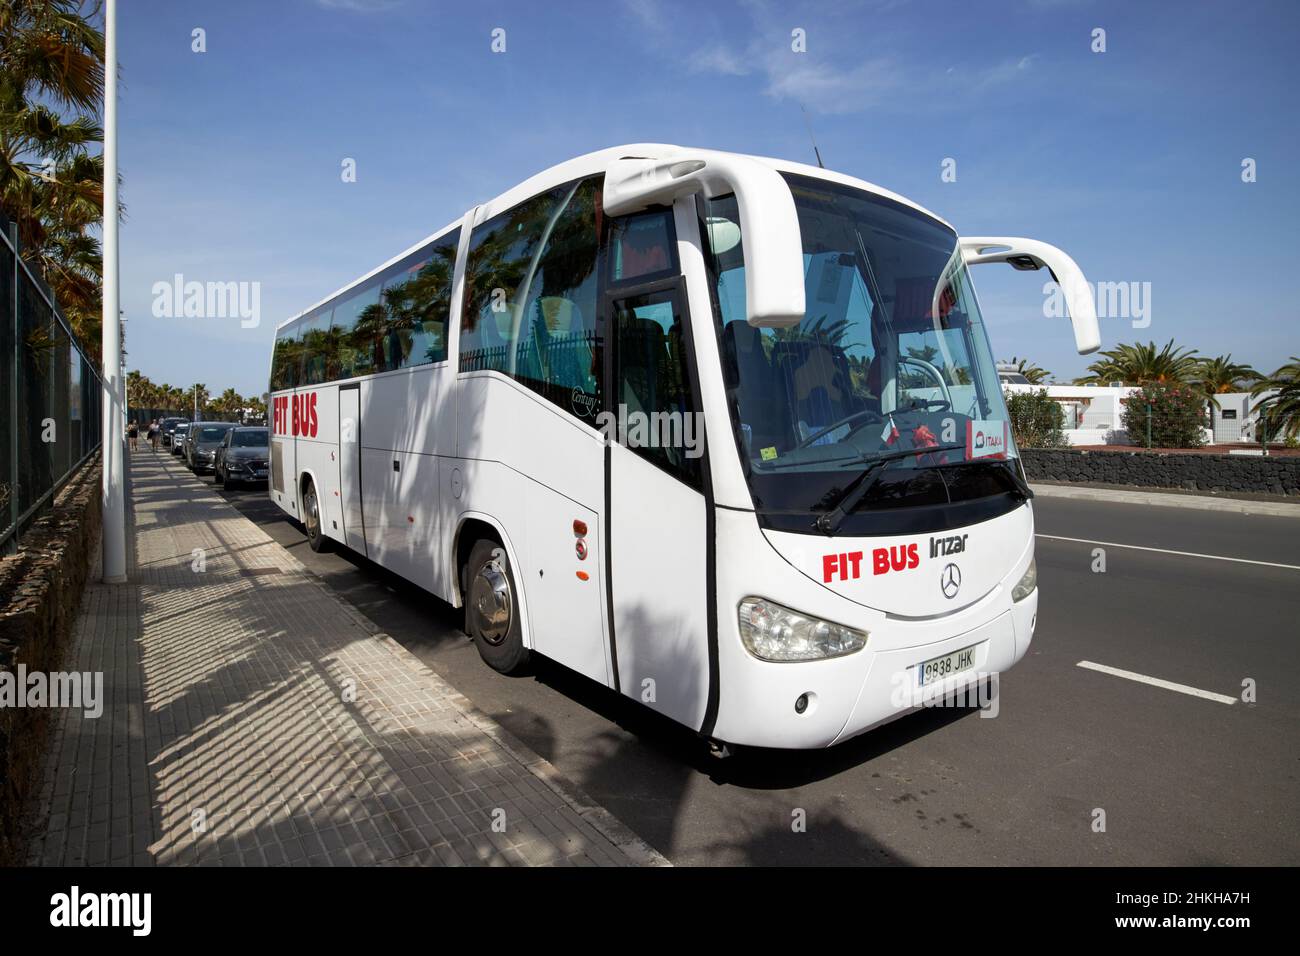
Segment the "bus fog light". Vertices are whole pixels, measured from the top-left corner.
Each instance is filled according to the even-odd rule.
[[[775,662],[789,662],[828,659],[856,652],[865,646],[868,638],[867,633],[803,614],[758,597],[748,597],[741,602],[738,610],[740,634],[746,649],[758,659]]]
[[[1022,601],[1030,595],[1036,588],[1036,559],[1032,558],[1025,573],[1012,591],[1012,597],[1014,602]]]
[[[808,696],[806,693],[800,695],[795,702],[794,708],[797,714],[802,714],[807,710],[808,704]]]

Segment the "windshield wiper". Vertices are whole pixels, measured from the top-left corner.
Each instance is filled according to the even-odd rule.
[[[874,457],[857,477],[845,487],[834,505],[817,517],[813,528],[829,536],[833,535],[849,512],[872,488],[884,465],[914,455],[919,456],[933,453],[965,449],[964,443],[905,449]]]
[[[1004,470],[1008,473],[1015,487],[1014,493],[1027,502],[1034,498],[1034,494],[1027,482],[1021,475],[1018,465],[1009,459],[989,459],[971,459],[958,462],[949,462],[931,467],[941,468],[961,464],[996,464],[1005,466]]]

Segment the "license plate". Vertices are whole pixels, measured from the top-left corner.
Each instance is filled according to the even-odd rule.
[[[254,469],[254,476],[259,478],[263,478],[267,477],[267,469]]]
[[[918,666],[918,680],[920,685],[930,684],[974,667],[976,644],[924,662]]]

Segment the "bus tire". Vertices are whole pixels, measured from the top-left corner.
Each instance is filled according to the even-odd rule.
[[[303,491],[303,521],[306,531],[309,545],[312,551],[319,553],[329,550],[329,539],[324,535],[321,521],[320,508],[316,490],[312,481],[308,479]]]
[[[482,659],[493,669],[506,675],[522,670],[529,660],[529,652],[523,643],[516,582],[505,549],[498,541],[481,539],[474,544],[465,568],[465,631],[475,644]]]

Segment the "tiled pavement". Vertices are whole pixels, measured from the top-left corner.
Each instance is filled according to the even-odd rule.
[[[145,449],[129,457],[128,584],[104,585],[92,574],[64,670],[104,672],[104,711],[96,720],[70,709],[57,717],[39,805],[32,809],[32,863],[53,865],[476,864],[654,865],[666,861],[349,606],[268,536],[167,455]]]

